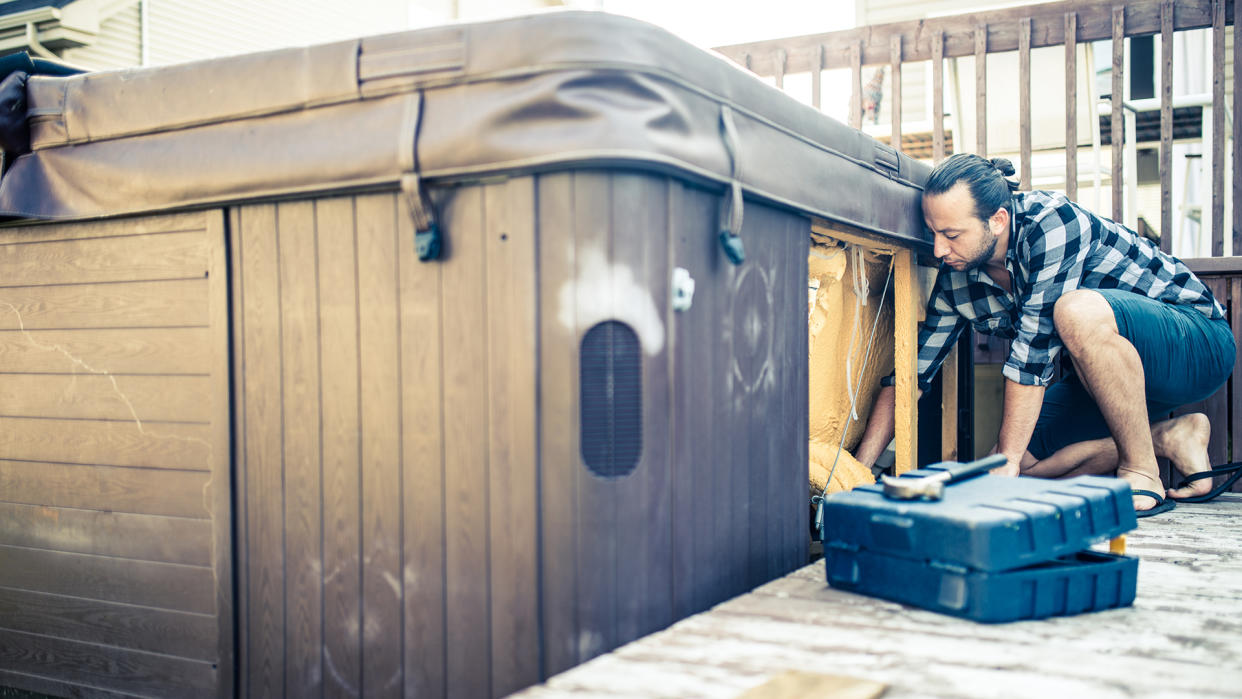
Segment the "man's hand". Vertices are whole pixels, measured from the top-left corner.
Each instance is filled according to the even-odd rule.
[[[1006,464],[996,467],[989,472],[994,475],[1007,476],[1015,477],[1020,475],[1020,466],[1021,458],[1016,458],[1010,455],[1006,455],[1007,460]],[[995,445],[989,452],[989,456],[999,452],[999,445]]]
[[[1029,445],[1042,405],[1045,388],[1041,386],[1022,385],[1006,379],[1001,427],[996,451],[1006,455],[1009,463],[993,472],[1002,475],[1016,476],[1020,474],[1021,461]]]

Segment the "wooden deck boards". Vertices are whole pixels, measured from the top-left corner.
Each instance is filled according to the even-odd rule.
[[[1133,607],[1071,617],[989,626],[828,588],[821,561],[562,674],[519,695],[539,699],[585,695],[663,697],[732,697],[790,668],[851,676],[888,683],[887,697],[1080,696],[1238,696],[1242,689],[1242,536],[1242,495],[1232,494],[1211,503],[1181,506],[1172,512],[1142,521],[1127,537],[1128,553],[1140,557],[1137,598]]]

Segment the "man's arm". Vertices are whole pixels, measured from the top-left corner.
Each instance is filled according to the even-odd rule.
[[[997,451],[1006,455],[1008,463],[997,472],[1018,476],[1022,459],[1030,442],[1039,415],[1046,386],[1051,382],[1054,362],[1062,347],[1053,318],[1055,303],[1063,294],[1077,288],[1082,280],[1086,261],[1090,253],[1090,222],[1078,208],[1067,202],[1053,209],[1045,209],[1034,223],[1035,229],[1016,243],[1019,265],[1031,284],[1018,300],[1020,309],[1017,331],[1002,373],[1006,380],[1003,413]]]
[[[862,438],[854,454],[855,458],[863,465],[870,469],[892,440],[895,432],[895,386],[884,386],[878,391]],[[921,389],[917,394],[916,401],[922,394]]]
[[[997,450],[1008,458],[1008,464],[993,470],[994,474],[1014,476],[1019,475],[1022,458],[1028,447],[1040,412],[1046,387],[1038,385],[1025,385],[1006,379],[1001,427],[998,439]]]
[[[878,391],[862,438],[853,456],[864,466],[871,468],[892,439],[895,431],[895,387],[885,386]]]

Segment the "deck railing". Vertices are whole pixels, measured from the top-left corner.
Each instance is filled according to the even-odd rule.
[[[931,61],[931,161],[938,162],[946,156],[945,63],[959,57],[975,58],[975,153],[988,155],[987,55],[1014,51],[1018,52],[1019,180],[1021,189],[1032,188],[1032,49],[1063,46],[1065,63],[1065,153],[1064,192],[1072,199],[1078,199],[1079,44],[1111,40],[1111,96],[1098,110],[1108,117],[1107,134],[1093,140],[1096,147],[1106,137],[1111,150],[1111,218],[1147,230],[1147,222],[1126,217],[1127,198],[1135,208],[1135,113],[1159,107],[1159,247],[1173,251],[1173,182],[1174,108],[1192,104],[1203,108],[1203,160],[1210,173],[1210,224],[1212,257],[1186,260],[1205,280],[1227,310],[1236,336],[1242,335],[1242,255],[1242,241],[1242,148],[1233,148],[1231,168],[1226,159],[1226,135],[1236,144],[1242,139],[1242,120],[1233,117],[1227,128],[1226,114],[1242,112],[1242,25],[1235,23],[1233,0],[1086,0],[1031,5],[957,16],[939,17],[720,47],[719,52],[783,89],[789,74],[810,73],[812,106],[822,107],[824,71],[847,69],[850,73],[849,124],[860,129],[864,113],[864,67],[888,66],[892,145],[902,148],[902,67],[909,62]],[[1210,27],[1212,76],[1211,93],[1173,98],[1173,33]],[[1213,423],[1211,455],[1215,462],[1242,458],[1242,386],[1235,392],[1233,379],[1215,396],[1192,408],[1207,412]],[[1125,101],[1126,39],[1159,34],[1161,50],[1155,60],[1158,94],[1154,99]],[[1226,30],[1232,25],[1232,105],[1226,105]],[[1007,354],[1007,348],[972,343],[976,358],[984,361]],[[952,383],[970,385],[967,380],[946,384],[945,419],[958,414]],[[1226,176],[1232,170],[1232,233],[1226,233]],[[960,106],[954,110],[954,150],[965,149]],[[956,446],[946,443],[944,456],[956,456]],[[1091,104],[1089,119],[1097,119],[1097,105]]]
[[[1112,87],[1110,101],[1109,144],[1125,144],[1125,38],[1160,34],[1160,131],[1159,164],[1161,218],[1158,231],[1173,231],[1172,162],[1174,134],[1173,33],[1193,29],[1211,28],[1213,74],[1210,113],[1205,155],[1211,159],[1211,255],[1225,255],[1226,114],[1242,111],[1242,90],[1234,89],[1232,110],[1225,103],[1226,27],[1231,25],[1235,44],[1242,47],[1242,26],[1233,23],[1233,2],[1229,0],[1088,0],[1041,4],[973,14],[868,26],[855,29],[718,47],[718,51],[782,88],[787,74],[811,73],[812,106],[821,107],[823,71],[845,68],[852,74],[848,123],[860,128],[863,115],[863,67],[882,65],[890,68],[891,144],[902,147],[902,66],[913,61],[931,61],[932,78],[932,161],[937,162],[945,157],[945,60],[973,56],[975,60],[975,153],[987,155],[987,55],[1002,52],[1018,51],[1019,181],[1024,190],[1031,187],[1031,50],[1053,46],[1065,46],[1065,192],[1072,200],[1078,196],[1078,45],[1089,42],[1112,40]],[[1124,221],[1125,148],[1112,147],[1112,218]],[[1233,207],[1232,251],[1242,254],[1242,208]],[[1242,51],[1233,52],[1234,86],[1242,74]],[[1242,177],[1232,178],[1233,201],[1242,201]],[[1242,122],[1234,118],[1230,127],[1235,143],[1242,135]],[[1242,149],[1234,149],[1233,172],[1242,171]],[[1160,235],[1161,248],[1171,251],[1172,235]]]

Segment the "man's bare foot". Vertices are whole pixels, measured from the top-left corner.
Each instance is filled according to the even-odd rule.
[[[1154,463],[1150,467],[1142,469],[1119,465],[1117,471],[1117,476],[1127,481],[1135,491],[1145,490],[1157,493],[1165,492],[1165,488],[1159,477],[1158,469]],[[1135,494],[1133,498],[1133,504],[1136,511],[1141,511],[1151,509],[1160,503],[1149,496]]]
[[[1212,470],[1207,450],[1211,427],[1209,419],[1203,413],[1193,413],[1176,417],[1152,426],[1153,445],[1157,454],[1169,458],[1174,467],[1185,477],[1193,474]],[[1212,488],[1212,478],[1202,478],[1180,489],[1167,489],[1167,497],[1182,498],[1206,494]]]

